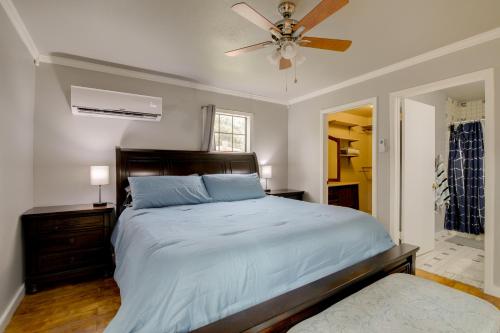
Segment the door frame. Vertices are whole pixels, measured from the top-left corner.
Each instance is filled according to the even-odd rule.
[[[377,148],[378,135],[377,134],[377,120],[378,98],[376,97],[366,99],[325,109],[320,111],[320,178],[320,203],[325,204],[329,203],[327,198],[328,192],[327,182],[328,174],[328,160],[327,156],[328,138],[328,123],[327,119],[328,115],[349,110],[369,104],[373,106],[372,117],[372,216],[377,217],[377,170],[378,172],[377,157],[378,153]]]
[[[495,132],[494,69],[491,68],[411,88],[391,93],[389,97],[390,107],[390,136],[393,147],[390,151],[390,165],[391,169],[390,176],[390,235],[397,244],[400,240],[401,204],[401,150],[400,109],[402,100],[408,98],[453,87],[476,82],[484,82],[485,90],[485,161],[484,165],[485,175],[485,217],[485,259],[484,292],[496,296],[500,296],[500,288],[494,285],[494,269],[493,265],[496,260],[494,251],[495,219]]]

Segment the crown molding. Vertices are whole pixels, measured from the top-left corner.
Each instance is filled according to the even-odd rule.
[[[158,74],[153,74],[134,70],[99,64],[56,56],[51,56],[41,55],[17,10],[11,0],[0,0],[0,5],[3,7],[15,28],[31,54],[37,65],[41,62],[66,66],[118,75],[122,76],[142,79],[200,90],[278,104],[287,106],[288,108],[292,105],[351,86],[428,61],[478,45],[500,38],[500,27],[493,29],[416,56],[352,78],[347,80],[321,89],[289,100],[283,100],[270,97],[232,90],[170,77]]]
[[[289,100],[289,105],[295,104],[323,95],[351,86],[394,72],[416,65],[453,53],[475,46],[500,38],[500,28],[496,28],[447,45],[422,54],[390,65],[361,75],[347,80],[296,98]]]
[[[95,71],[128,77],[163,83],[205,91],[256,100],[283,105],[288,105],[288,101],[276,99],[269,97],[227,89],[212,86],[169,77],[159,74],[154,74],[143,72],[136,70],[127,69],[109,65],[98,64],[86,61],[85,61],[56,56],[39,55],[39,61],[43,63],[54,64],[82,69]]]
[[[142,79],[179,86],[191,88],[199,90],[256,100],[283,105],[288,105],[288,101],[255,94],[226,89],[217,87],[179,79],[171,78],[163,75],[146,73],[144,72],[88,62],[55,56],[48,56],[40,54],[28,30],[15,6],[11,0],[0,0],[0,4],[4,9],[20,37],[28,49],[37,66],[41,62],[61,65],[90,70],[129,77]]]
[[[21,39],[24,43],[28,49],[36,64],[38,64],[38,61],[40,54],[32,38],[23,21],[14,5],[11,0],[0,0],[0,4],[4,9],[6,13],[19,35]]]

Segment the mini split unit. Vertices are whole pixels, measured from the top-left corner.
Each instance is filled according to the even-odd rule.
[[[111,118],[129,119],[155,121],[160,121],[162,117],[162,98],[119,92],[75,86],[71,86],[71,101],[72,113],[75,115]]]

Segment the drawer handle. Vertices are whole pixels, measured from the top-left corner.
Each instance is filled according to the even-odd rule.
[[[75,242],[75,238],[71,237],[70,239],[69,237],[69,242],[70,244],[74,244]]]
[[[59,226],[54,226],[54,230],[56,231],[59,230]]]

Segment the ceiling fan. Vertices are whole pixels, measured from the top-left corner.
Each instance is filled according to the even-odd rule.
[[[280,70],[286,69],[292,66],[292,62],[298,65],[306,59],[298,53],[298,47],[306,47],[343,52],[347,50],[353,42],[348,40],[333,39],[303,36],[305,33],[339,10],[347,4],[350,0],[323,0],[303,18],[299,21],[291,18],[295,10],[295,3],[291,1],[283,1],[279,4],[278,9],[283,18],[274,24],[247,4],[243,2],[235,4],[230,8],[234,11],[259,27],[271,33],[271,39],[272,40],[225,52],[226,56],[234,56],[275,45],[275,51],[268,57],[271,62],[279,65]]]

